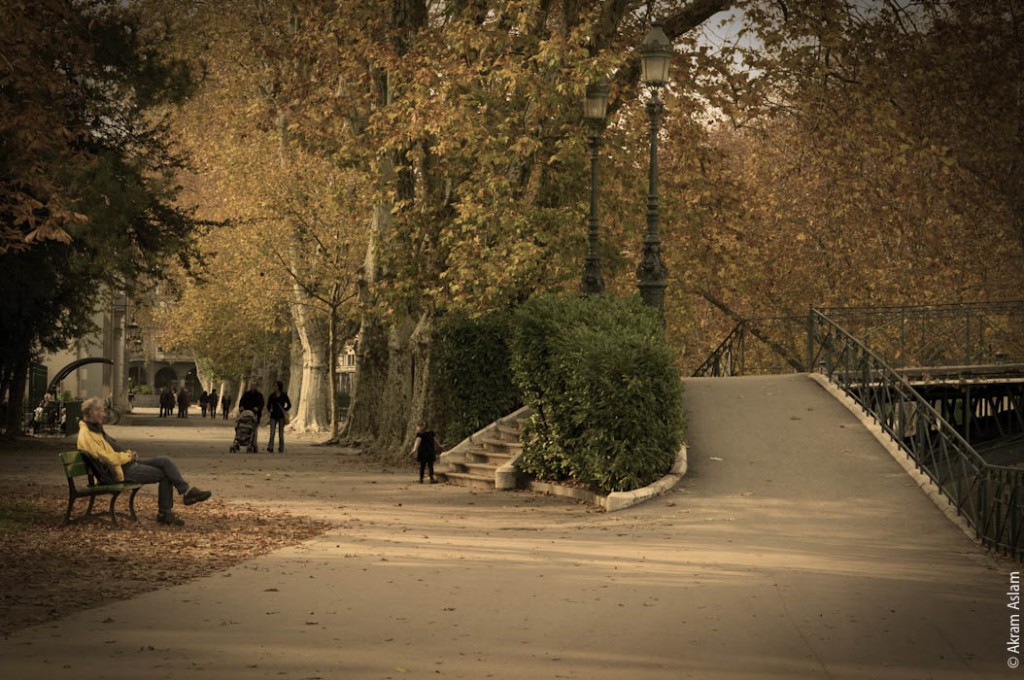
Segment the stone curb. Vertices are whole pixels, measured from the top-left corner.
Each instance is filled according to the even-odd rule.
[[[532,491],[584,501],[603,508],[608,512],[614,512],[628,508],[665,493],[678,485],[688,468],[688,448],[684,443],[677,453],[676,459],[670,471],[660,479],[645,487],[627,492],[614,492],[606,495],[583,489],[565,486],[550,482],[530,481],[524,487]]]

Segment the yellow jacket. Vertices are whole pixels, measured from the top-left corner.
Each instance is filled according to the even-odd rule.
[[[132,461],[132,453],[128,451],[120,452],[116,451],[101,433],[94,432],[88,428],[88,424],[84,420],[79,422],[79,430],[76,448],[103,459],[112,466],[119,481],[124,481],[123,472],[121,466]]]

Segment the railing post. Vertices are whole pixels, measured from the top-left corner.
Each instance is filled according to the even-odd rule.
[[[745,375],[746,371],[745,362],[745,343],[748,320],[742,320],[740,328],[740,333],[738,338],[739,364],[739,375]]]
[[[813,373],[815,369],[813,365],[814,357],[814,341],[815,321],[814,314],[815,310],[812,306],[808,311],[807,330],[807,362],[806,364],[808,373]]]

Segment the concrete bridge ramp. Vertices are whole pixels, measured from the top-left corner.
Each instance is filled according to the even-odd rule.
[[[749,667],[731,677],[907,678],[969,678],[1016,677],[1006,643],[1011,638],[1008,590],[1016,563],[986,554],[942,513],[884,448],[841,403],[807,375],[757,377],[691,379],[686,382],[686,402],[689,414],[690,472],[684,479],[683,501],[692,519],[680,548],[736,590],[732,598],[719,592],[725,604],[716,608],[715,627],[731,632],[719,642],[723,652],[732,641],[736,653],[721,664],[762,661],[763,673]],[[801,655],[805,664],[791,665]]]

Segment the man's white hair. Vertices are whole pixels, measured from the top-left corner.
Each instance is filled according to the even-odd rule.
[[[100,409],[105,409],[104,401],[98,397],[92,397],[85,400],[82,405],[82,414],[83,418],[92,416],[94,412]]]

